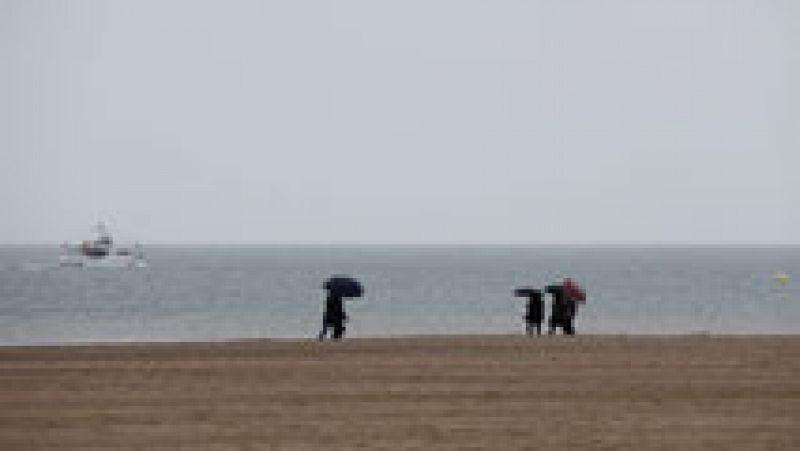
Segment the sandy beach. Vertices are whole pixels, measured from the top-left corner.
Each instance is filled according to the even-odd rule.
[[[527,338],[518,336],[429,337],[351,340],[339,343],[302,341],[252,341],[217,343],[145,344],[0,348],[0,449],[45,448],[173,447],[342,449],[361,448],[489,448],[598,449],[638,448],[793,449],[800,447],[800,336],[749,336],[721,337],[720,336],[640,337],[596,336]]]

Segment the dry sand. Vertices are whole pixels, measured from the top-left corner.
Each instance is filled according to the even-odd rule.
[[[200,447],[261,449],[271,447],[314,449],[345,448],[477,448],[608,449],[633,448],[800,449],[800,337],[627,337],[599,336],[527,338],[523,337],[473,336],[350,340],[338,343],[256,341],[208,344],[145,344],[54,347],[0,347],[0,449],[56,447],[87,448],[131,447],[146,448]]]

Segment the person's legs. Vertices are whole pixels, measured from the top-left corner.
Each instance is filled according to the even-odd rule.
[[[344,326],[343,321],[339,320],[334,323],[333,328],[333,339],[338,340],[342,338],[344,334],[345,329]]]
[[[573,320],[572,316],[568,316],[564,319],[562,327],[565,334],[570,335],[574,335]]]
[[[555,334],[560,327],[564,332],[565,323],[565,319],[563,311],[559,306],[554,306],[553,311],[549,319],[549,334]]]

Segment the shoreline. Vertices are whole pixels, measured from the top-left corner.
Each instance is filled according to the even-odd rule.
[[[333,343],[310,340],[245,340],[210,342],[115,343],[35,346],[0,346],[0,447],[8,449],[33,448],[141,447],[366,448],[510,448],[543,447],[550,449],[647,448],[792,449],[800,444],[800,335],[592,335],[527,337],[523,335],[453,335],[355,338]]]
[[[552,340],[557,339],[573,340],[590,339],[616,339],[647,340],[658,339],[675,340],[695,338],[720,339],[758,339],[773,338],[800,339],[800,333],[754,333],[750,332],[734,333],[695,332],[681,333],[588,333],[569,336],[559,333],[552,335],[543,332],[541,336],[527,336],[521,333],[508,333],[402,334],[394,335],[345,337],[339,343],[429,340],[494,339]],[[165,346],[233,344],[258,343],[262,344],[279,343],[284,344],[319,343],[318,339],[310,336],[302,338],[265,337],[182,340],[163,339],[143,340],[76,341],[54,342],[14,343],[7,344],[0,343],[0,350],[12,348],[56,348],[90,347]],[[325,342],[333,341],[326,338]]]

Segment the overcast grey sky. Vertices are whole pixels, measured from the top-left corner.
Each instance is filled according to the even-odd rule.
[[[790,0],[454,1],[60,1],[0,0],[0,243],[57,242],[82,238],[96,219],[107,219],[125,236],[146,242],[366,243],[800,243],[800,2]]]

